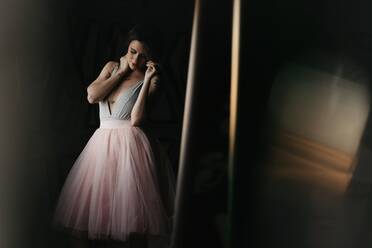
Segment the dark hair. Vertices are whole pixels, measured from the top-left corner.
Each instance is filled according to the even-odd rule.
[[[148,49],[150,58],[156,60],[160,60],[161,48],[161,38],[160,31],[155,27],[148,24],[144,25],[145,24],[137,24],[128,32],[127,45],[128,46],[131,41],[136,40],[137,40],[144,44],[147,48]]]

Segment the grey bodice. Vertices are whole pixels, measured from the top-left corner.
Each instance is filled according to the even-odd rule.
[[[120,93],[120,94],[114,104],[111,104],[111,110],[108,104],[107,99],[99,102],[99,112],[100,120],[118,119],[121,120],[130,120],[131,116],[131,111],[135,103],[143,83],[142,79],[135,84],[124,91]]]

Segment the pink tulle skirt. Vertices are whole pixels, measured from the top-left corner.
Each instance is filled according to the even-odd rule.
[[[174,196],[174,176],[170,167],[163,159],[156,159],[154,149],[148,138],[140,128],[131,126],[129,121],[119,120],[107,120],[101,122],[101,126],[94,133],[75,162],[66,180],[57,203],[54,219],[55,225],[71,230],[76,233],[85,233],[89,239],[96,239],[107,238],[124,241],[133,233],[156,235],[170,235],[172,207]]]

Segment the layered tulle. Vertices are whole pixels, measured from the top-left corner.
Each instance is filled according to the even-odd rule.
[[[102,122],[100,128],[96,130],[75,162],[65,182],[57,204],[54,219],[56,225],[87,234],[89,239],[108,238],[125,241],[131,233],[135,233],[155,235],[169,235],[171,227],[172,206],[174,198],[174,180],[171,168],[166,164],[164,159],[157,159],[154,153],[154,145],[150,143],[149,139],[141,129],[130,125],[129,121],[111,120]]]

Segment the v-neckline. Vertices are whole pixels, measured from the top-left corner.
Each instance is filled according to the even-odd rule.
[[[125,93],[127,92],[136,86],[140,84],[143,80],[144,79],[139,79],[141,80],[136,81],[136,83],[119,93],[119,94],[116,100],[115,100],[113,105],[111,105],[109,99],[107,99],[107,103],[109,114],[111,117],[114,112],[113,110],[115,110],[116,104],[121,98],[124,94]]]

